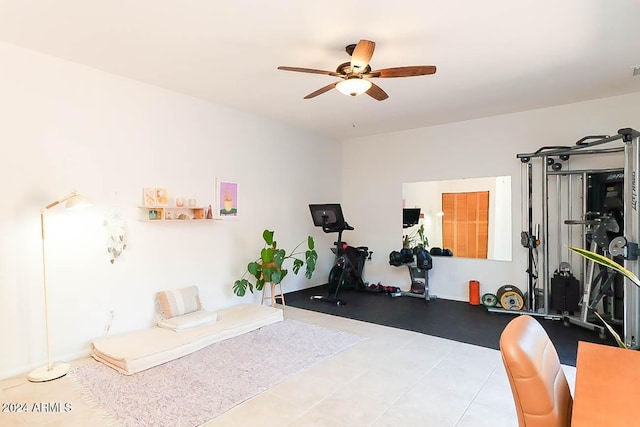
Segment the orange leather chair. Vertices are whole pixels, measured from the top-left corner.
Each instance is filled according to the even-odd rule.
[[[500,337],[500,349],[513,394],[520,427],[569,427],[571,422],[571,414],[573,401],[568,383],[560,364],[556,350],[542,326],[533,317],[526,315],[520,315],[511,321],[505,328]]]

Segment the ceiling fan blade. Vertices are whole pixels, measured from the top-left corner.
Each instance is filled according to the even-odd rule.
[[[376,84],[372,83],[372,85],[369,90],[367,90],[366,94],[379,101],[382,101],[388,98],[388,94],[382,89],[378,86]]]
[[[311,93],[305,96],[304,99],[309,99],[315,97],[328,91],[334,88],[340,82],[334,82]]]
[[[359,73],[363,72],[369,63],[373,54],[375,47],[375,42],[367,40],[360,40],[356,46],[352,54],[351,65],[352,69],[354,73]]]
[[[407,66],[403,67],[397,67],[375,70],[362,76],[368,78],[383,78],[406,77],[426,75],[434,74],[436,71],[436,66]]]
[[[284,70],[289,71],[309,73],[318,74],[329,75],[338,77],[342,77],[342,75],[336,72],[332,71],[319,70],[315,69],[296,67],[283,66],[279,66],[277,70]]]

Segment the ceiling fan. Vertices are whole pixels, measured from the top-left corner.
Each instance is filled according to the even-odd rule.
[[[281,70],[328,75],[341,78],[342,80],[327,85],[305,96],[304,99],[310,99],[335,88],[342,93],[349,96],[355,96],[365,93],[378,101],[382,101],[388,98],[388,94],[378,86],[368,79],[375,78],[388,78],[416,76],[433,74],[437,71],[435,66],[406,66],[381,69],[372,71],[369,64],[375,48],[375,42],[367,40],[361,40],[356,44],[350,44],[345,47],[346,52],[351,56],[351,61],[340,64],[335,71],[329,71],[297,67],[281,66],[277,69]]]

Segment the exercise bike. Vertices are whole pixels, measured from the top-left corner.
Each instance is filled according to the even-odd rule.
[[[328,294],[324,296],[312,296],[311,299],[316,299],[334,303],[339,306],[344,305],[344,301],[338,298],[339,291],[345,289],[366,290],[366,286],[362,278],[365,261],[371,258],[372,252],[365,246],[353,247],[342,241],[342,232],[346,230],[355,230],[344,219],[340,204],[310,204],[309,206],[314,225],[322,228],[325,233],[338,233],[338,238],[331,249],[335,256],[335,261],[328,278]]]

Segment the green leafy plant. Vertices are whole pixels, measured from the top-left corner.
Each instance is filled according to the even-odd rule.
[[[595,263],[597,263],[613,270],[621,274],[633,283],[640,288],[640,279],[631,271],[625,268],[613,260],[602,255],[585,249],[569,246],[568,248],[587,259]],[[608,324],[596,310],[593,310],[594,313],[601,321],[616,340],[619,346],[623,348],[628,348],[617,332]]]
[[[233,287],[234,293],[239,296],[244,296],[248,288],[253,294],[254,286],[257,291],[261,291],[264,287],[265,283],[271,283],[280,284],[281,282],[288,273],[288,269],[283,267],[289,259],[292,261],[292,269],[295,275],[305,266],[305,277],[310,280],[316,267],[317,255],[313,238],[309,235],[306,240],[307,250],[296,252],[305,241],[300,242],[288,255],[285,250],[277,247],[277,243],[274,239],[274,231],[265,229],[263,232],[263,239],[265,244],[260,253],[260,257],[247,265],[247,269],[241,278],[235,281]],[[300,258],[304,254],[304,259]],[[255,278],[255,284],[252,282]]]
[[[424,224],[420,224],[418,228],[410,234],[405,236],[403,244],[403,247],[412,248],[410,249],[419,248],[421,249],[429,247],[429,242],[424,229]]]

